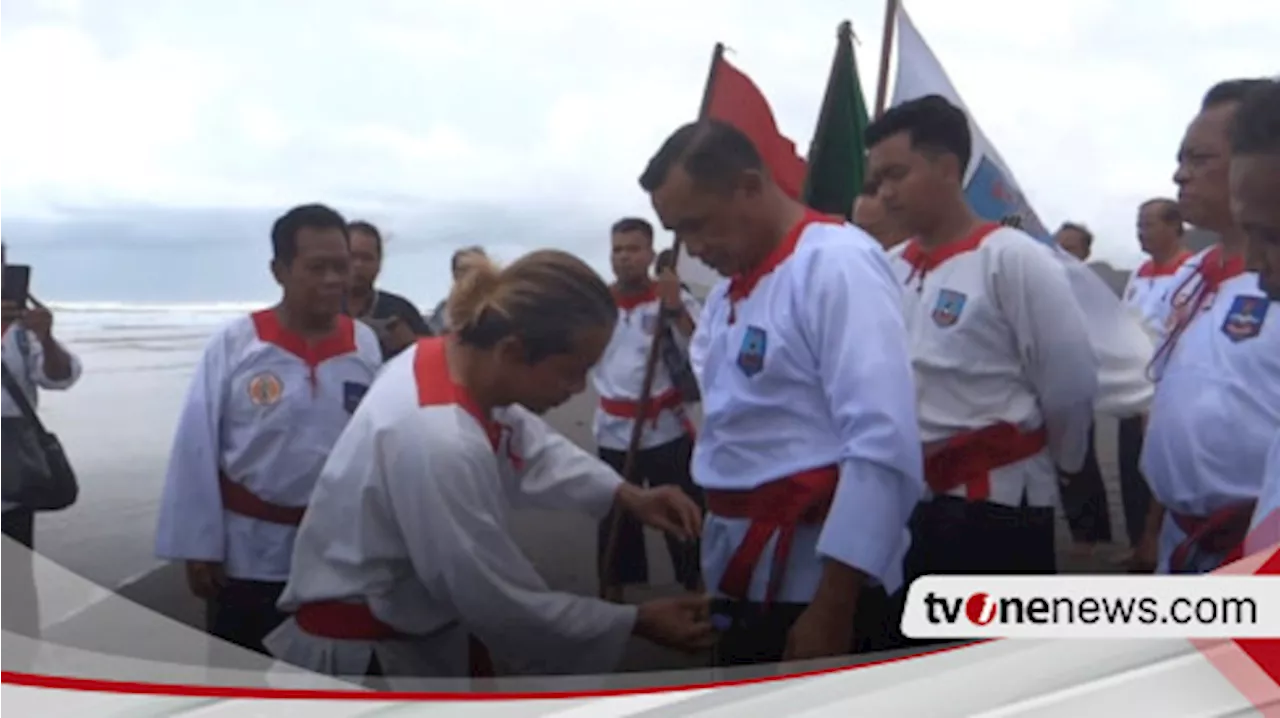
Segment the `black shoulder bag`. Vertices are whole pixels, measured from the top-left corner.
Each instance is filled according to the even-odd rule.
[[[78,481],[58,438],[46,430],[30,403],[26,395],[7,367],[0,363],[4,389],[22,412],[22,421],[5,421],[2,434],[3,446],[3,500],[32,511],[47,512],[60,511],[73,505],[78,497]]]

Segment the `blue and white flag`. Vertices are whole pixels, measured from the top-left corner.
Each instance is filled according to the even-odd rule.
[[[937,59],[899,3],[896,20],[898,60],[892,106],[928,95],[938,95],[964,110],[968,117],[972,135],[972,156],[964,178],[966,194],[974,211],[987,220],[1011,223],[1052,248],[1067,268],[1074,292],[1086,316],[1091,340],[1101,365],[1099,378],[1100,389],[1096,409],[1101,413],[1124,417],[1146,412],[1155,390],[1145,371],[1154,351],[1154,339],[1147,331],[1138,313],[1127,307],[1091,268],[1054,245],[1052,236],[1025,197],[1008,166],[982,131]]]

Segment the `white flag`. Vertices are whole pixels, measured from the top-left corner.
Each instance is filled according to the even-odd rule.
[[[892,105],[929,95],[938,95],[964,110],[968,117],[973,139],[972,154],[964,179],[967,198],[976,213],[992,222],[1016,218],[1021,230],[1052,247],[1052,237],[1026,199],[1005,162],[979,127],[940,64],[900,4],[897,11],[898,65]],[[1101,413],[1124,417],[1145,412],[1155,391],[1145,371],[1154,351],[1153,340],[1145,330],[1138,314],[1124,305],[1096,273],[1074,257],[1055,247],[1056,252],[1067,268],[1075,294],[1085,314],[1092,343],[1101,365],[1099,378],[1100,388],[1096,409]]]

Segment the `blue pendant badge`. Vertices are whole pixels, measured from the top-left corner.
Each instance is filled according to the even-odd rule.
[[[966,294],[947,289],[940,289],[937,300],[932,313],[932,320],[940,327],[951,327],[959,320],[967,300]]]
[[[1236,296],[1224,320],[1221,330],[1231,341],[1236,343],[1254,338],[1260,333],[1271,302],[1263,296]]]
[[[737,361],[738,366],[748,378],[753,377],[763,371],[767,346],[767,335],[764,329],[753,325],[746,328]]]

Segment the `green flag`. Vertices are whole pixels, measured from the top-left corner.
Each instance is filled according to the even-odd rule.
[[[821,111],[809,152],[804,197],[806,204],[817,211],[850,218],[853,204],[863,185],[866,168],[865,131],[870,121],[859,80],[853,48],[853,35],[850,23],[846,20],[839,28],[838,42]]]

